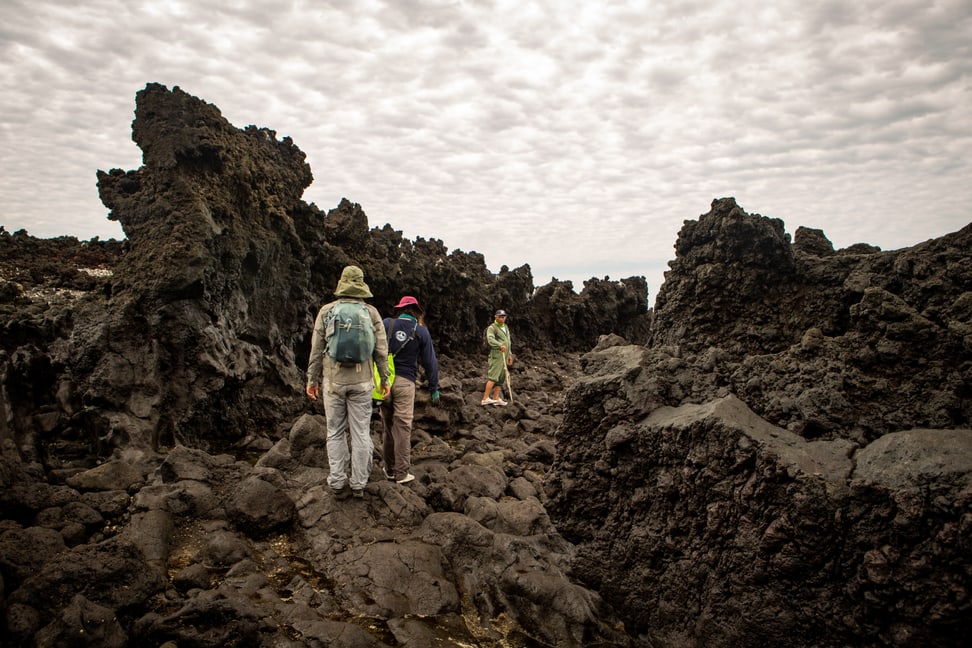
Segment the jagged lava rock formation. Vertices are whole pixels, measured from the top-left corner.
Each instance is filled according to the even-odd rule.
[[[801,229],[792,245],[780,221],[746,213],[731,199],[720,199],[697,221],[686,221],[655,308],[650,344],[637,347],[610,335],[582,359],[584,374],[566,394],[564,422],[557,434],[557,457],[546,482],[547,508],[561,533],[578,545],[577,576],[618,608],[629,629],[651,645],[966,646],[972,626],[972,533],[972,227],[904,250],[886,253],[865,244],[836,252],[820,231]]]
[[[101,430],[99,435],[108,445],[142,448],[181,442],[201,447],[214,440],[232,441],[247,426],[273,427],[281,418],[299,411],[310,330],[318,307],[328,300],[343,266],[353,262],[363,267],[380,311],[387,314],[403,293],[420,295],[435,326],[440,352],[457,353],[478,347],[480,331],[500,304],[516,316],[518,341],[526,348],[590,348],[601,333],[616,332],[640,340],[648,336],[647,285],[639,276],[619,282],[591,280],[579,296],[561,281],[534,290],[529,265],[492,275],[478,253],[451,252],[438,240],[405,241],[391,226],[371,230],[361,206],[346,200],[326,215],[300,197],[313,178],[302,153],[288,137],[277,141],[275,132],[250,126],[239,131],[224,119],[217,108],[179,90],[151,84],[137,94],[133,138],[143,151],[143,166],[135,171],[98,172],[100,196],[126,231],[128,252],[119,258],[105,289],[108,298],[75,307],[70,338],[47,339],[53,348],[36,363],[53,365],[44,378],[51,385],[36,385],[30,408],[47,407],[61,415],[58,424]],[[27,434],[30,426],[14,420],[14,427]]]
[[[969,625],[970,326],[969,230],[889,253],[864,244],[836,251],[821,231],[799,228],[791,244],[781,221],[748,214],[731,199],[715,200],[709,213],[685,224],[653,313],[643,278],[587,282],[579,296],[563,281],[534,289],[529,265],[490,273],[478,253],[449,252],[438,239],[407,241],[390,226],[370,228],[362,206],[347,200],[325,213],[299,199],[312,177],[297,146],[264,128],[235,129],[215,108],[177,89],[151,84],[137,95],[133,135],[145,154],[141,169],[98,174],[101,195],[129,236],[125,242],[38,241],[0,230],[0,598],[5,641],[26,645],[397,645],[836,646],[966,645]],[[360,264],[384,314],[403,293],[420,296],[441,355],[443,408],[433,409],[419,389],[413,444],[414,483],[402,487],[373,475],[364,502],[337,502],[326,492],[323,418],[301,394],[311,321],[348,262]],[[483,358],[478,350],[480,331],[497,304],[513,312],[520,360],[514,367],[516,402],[509,408],[480,408]]]
[[[630,645],[622,623],[595,592],[575,584],[566,566],[573,548],[552,527],[541,503],[541,481],[555,454],[549,436],[560,421],[560,393],[576,371],[576,354],[608,332],[646,341],[649,321],[645,280],[589,281],[578,296],[565,281],[534,288],[529,265],[490,273],[479,253],[450,252],[438,240],[407,241],[389,225],[372,229],[361,206],[346,200],[326,214],[299,199],[312,176],[298,147],[265,128],[234,129],[211,104],[152,83],[137,95],[133,136],[145,155],[141,169],[98,173],[100,196],[129,236],[125,242],[43,241],[0,230],[0,511],[0,606],[5,640],[17,645],[327,645],[358,646],[526,643]],[[413,483],[404,486],[384,481],[376,467],[364,501],[336,502],[325,487],[324,419],[302,392],[312,318],[331,294],[344,265],[361,265],[381,311],[387,314],[403,293],[421,298],[441,356],[443,407],[430,409],[427,392],[420,389],[413,438]],[[482,329],[498,305],[513,313],[517,334],[516,402],[508,408],[479,407],[483,384]]]

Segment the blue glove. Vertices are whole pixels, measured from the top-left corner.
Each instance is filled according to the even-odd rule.
[[[433,407],[438,407],[440,403],[440,392],[437,390],[431,394],[431,403]]]

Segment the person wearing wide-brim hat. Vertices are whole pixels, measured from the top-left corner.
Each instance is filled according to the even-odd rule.
[[[513,358],[511,350],[511,333],[506,323],[507,315],[505,310],[499,309],[494,314],[494,321],[488,326],[485,334],[486,340],[490,350],[488,358],[487,380],[481,404],[486,405],[508,405],[507,401],[502,398],[501,388],[507,386],[508,366],[512,364]]]
[[[430,334],[423,322],[424,311],[414,296],[404,296],[394,307],[396,318],[385,318],[384,323],[389,345],[389,355],[393,356],[395,368],[395,378],[391,387],[390,396],[383,400],[379,409],[382,422],[382,448],[383,470],[386,477],[402,484],[412,481],[414,477],[410,471],[411,432],[414,415],[414,405],[419,363],[424,370],[433,407],[438,406],[440,399],[438,388],[438,368],[436,355]]]
[[[343,270],[334,293],[337,299],[324,305],[318,312],[315,322],[307,371],[306,393],[313,401],[319,397],[321,384],[326,386],[323,397],[327,429],[327,452],[330,471],[327,483],[338,500],[348,496],[348,486],[355,497],[362,497],[372,469],[374,448],[370,433],[373,381],[372,362],[377,364],[380,376],[380,386],[384,393],[388,393],[387,341],[380,313],[371,305],[363,302],[372,295],[359,266],[349,265]],[[374,335],[374,344],[370,359],[365,362],[341,363],[327,354],[327,328],[335,328],[329,316],[336,305],[348,302],[360,302],[361,318],[367,317]],[[349,431],[351,442],[349,450],[347,438]]]

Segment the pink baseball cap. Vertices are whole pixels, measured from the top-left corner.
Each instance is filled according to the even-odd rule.
[[[398,309],[403,308],[407,306],[412,306],[416,307],[419,311],[424,313],[424,311],[415,297],[409,296],[403,296],[398,304],[393,308]]]

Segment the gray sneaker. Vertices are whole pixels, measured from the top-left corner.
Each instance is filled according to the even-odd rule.
[[[416,478],[411,473],[407,473],[403,478],[396,480],[398,484],[404,484],[412,481]]]
[[[387,480],[393,480],[394,478],[393,474],[389,473],[385,468],[386,467],[382,466],[382,472],[384,476]]]

